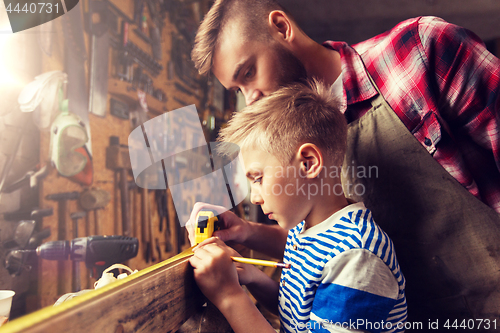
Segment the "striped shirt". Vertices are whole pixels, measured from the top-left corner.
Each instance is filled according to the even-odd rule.
[[[364,64],[390,106],[408,129],[428,152],[460,183],[472,194],[500,213],[500,60],[488,52],[481,40],[470,31],[434,17],[420,17],[402,22],[389,31],[351,47],[342,42],[326,41],[324,45],[339,52],[341,57],[345,94],[344,98],[347,105],[346,118],[350,121],[360,118],[371,106],[368,100],[378,94],[365,72]]]
[[[291,268],[282,271],[279,294],[279,307],[281,322],[281,329],[286,332],[331,332],[363,330],[374,332],[403,332],[407,316],[405,292],[405,280],[398,263],[392,242],[373,220],[371,213],[361,202],[343,208],[318,225],[304,230],[304,221],[289,231],[285,250],[284,261],[291,264]]]

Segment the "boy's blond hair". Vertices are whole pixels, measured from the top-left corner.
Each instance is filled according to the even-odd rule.
[[[340,101],[332,96],[331,90],[318,80],[310,80],[305,83],[297,83],[284,87],[246,107],[242,111],[235,113],[226,126],[220,131],[218,141],[234,143],[242,149],[259,149],[267,152],[274,156],[284,165],[288,165],[300,146],[305,143],[312,143],[319,147],[326,159],[326,163],[337,166],[342,165],[346,147],[347,124],[344,115],[339,111]],[[223,144],[221,150],[225,149]]]
[[[219,44],[219,40],[223,30],[229,21],[237,20],[242,26],[242,38],[262,41],[271,37],[266,24],[269,13],[274,10],[281,10],[291,17],[289,13],[275,0],[216,0],[198,28],[191,56],[193,62],[200,74],[204,75],[209,73],[211,69],[215,50]]]

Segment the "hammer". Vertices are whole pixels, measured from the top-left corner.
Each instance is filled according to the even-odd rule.
[[[122,228],[124,236],[131,237],[131,227],[128,189],[127,172],[132,169],[129,156],[128,147],[119,143],[119,138],[115,136],[110,136],[109,145],[106,150],[106,167],[119,173],[119,182],[121,202]]]
[[[78,200],[80,193],[76,191],[72,192],[66,192],[50,194],[46,196],[47,201],[48,200],[56,201],[58,205],[58,240],[66,240],[66,222],[67,200]],[[57,271],[58,282],[57,291],[60,296],[65,293],[63,280],[65,279],[64,272],[64,262],[58,262]]]
[[[80,262],[78,261],[72,261],[73,272],[72,279],[72,290],[73,292],[77,292],[81,290],[80,264]],[[78,220],[86,216],[86,212],[75,212],[70,215],[70,216],[73,221],[73,237],[74,239],[78,238]]]
[[[96,188],[92,188],[84,191],[80,196],[79,201],[80,206],[86,211],[94,211],[95,235],[102,235],[102,229],[98,217],[98,210],[103,208],[107,205],[111,198],[110,193],[104,190]],[[86,235],[89,236],[89,234]]]

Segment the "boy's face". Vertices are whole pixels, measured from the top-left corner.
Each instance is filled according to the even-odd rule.
[[[311,204],[306,195],[304,188],[305,179],[299,175],[299,168],[300,164],[295,158],[289,166],[284,166],[279,162],[277,158],[267,152],[255,149],[244,149],[241,151],[246,175],[250,182],[251,186],[251,202],[261,206],[264,213],[272,220],[276,220],[281,227],[288,230],[294,227],[299,223],[306,218],[311,209]]]

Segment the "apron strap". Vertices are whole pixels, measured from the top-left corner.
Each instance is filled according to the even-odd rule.
[[[344,189],[347,196],[357,201],[363,201],[372,212],[374,219],[393,240],[401,269],[406,279],[406,292],[408,307],[409,321],[422,321],[425,326],[429,319],[451,320],[460,319],[500,319],[500,217],[495,211],[473,196],[444,169],[411,134],[384,99],[373,79],[368,75],[379,95],[372,99],[372,109],[359,119],[348,124],[348,146],[342,172]]]

